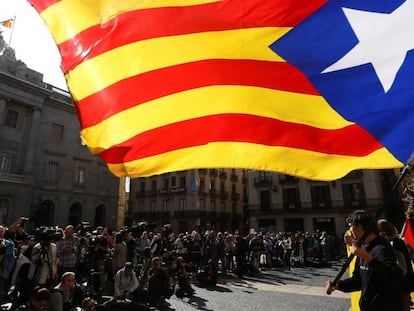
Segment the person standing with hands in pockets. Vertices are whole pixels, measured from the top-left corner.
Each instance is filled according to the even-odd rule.
[[[361,290],[361,297],[359,303],[361,311],[402,311],[402,279],[401,272],[396,263],[396,257],[390,244],[382,237],[377,234],[377,227],[373,226],[372,230],[368,235],[361,247],[358,246],[358,242],[369,228],[372,221],[371,215],[365,210],[355,210],[347,219],[351,235],[345,235],[345,242],[351,249],[356,258],[354,271],[351,277],[347,279],[341,280],[335,285],[329,281],[327,283],[327,292],[330,293],[337,289],[344,292],[351,292]]]

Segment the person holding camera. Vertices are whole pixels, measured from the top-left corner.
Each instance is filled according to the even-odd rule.
[[[36,267],[33,280],[36,284],[41,285],[49,285],[57,281],[58,277],[57,268],[57,248],[55,243],[51,242],[51,237],[55,232],[52,230],[47,228],[44,229],[39,238],[39,242],[33,247],[32,256],[31,260],[36,264]]]

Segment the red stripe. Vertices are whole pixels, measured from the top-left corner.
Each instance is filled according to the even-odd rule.
[[[108,163],[121,163],[161,154],[167,152],[184,148],[203,145],[213,142],[246,142],[271,146],[280,146],[301,149],[330,154],[353,156],[365,156],[382,147],[382,145],[366,131],[357,125],[353,125],[337,130],[324,130],[305,125],[296,124],[268,118],[249,115],[231,114],[223,114],[189,120],[154,129],[141,134],[100,154],[104,161]],[[358,137],[357,142],[354,137]]]
[[[92,58],[114,48],[145,39],[184,34],[255,27],[276,26],[282,26],[293,27],[328,1],[326,0],[314,0],[310,1],[296,0],[226,0],[221,2],[185,7],[172,7],[138,10],[121,14],[104,24],[100,24],[87,29],[70,40],[62,43],[58,46],[62,56],[62,68],[65,73],[84,61]]]
[[[408,217],[407,219],[406,217],[406,225],[405,230],[403,234],[405,240],[410,247],[414,249],[414,229],[412,223],[412,219]]]
[[[38,12],[40,14],[46,9],[50,6],[60,1],[61,0],[28,0],[31,4]]]
[[[151,100],[186,90],[212,85],[248,85],[299,93],[315,95],[319,94],[300,71],[288,63],[282,62],[275,62],[243,60],[206,60],[164,68],[122,80],[76,103],[82,129],[92,126],[119,112]]]

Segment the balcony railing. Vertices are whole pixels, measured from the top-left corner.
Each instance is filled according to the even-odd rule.
[[[139,198],[144,198],[146,194],[145,190],[140,190],[142,191],[138,191],[136,192],[136,196],[137,200]]]
[[[238,175],[237,175],[233,173],[232,173],[230,178],[232,182],[237,182],[238,180]]]
[[[254,185],[257,186],[268,186],[272,185],[272,177],[270,176],[262,176],[260,177],[255,177],[254,180]]]
[[[232,192],[231,195],[231,200],[234,201],[238,201],[240,198],[240,194],[235,192]]]
[[[4,182],[17,183],[22,183],[23,177],[22,175],[13,174],[2,172],[0,172],[0,181]]]
[[[220,179],[225,180],[227,177],[227,173],[225,171],[221,171],[219,174]]]
[[[187,191],[187,187],[174,187],[172,188],[168,188],[160,189],[159,192],[160,195],[166,195],[178,193],[186,193]]]
[[[220,191],[220,198],[221,200],[225,200],[227,199],[229,194],[228,191]]]
[[[216,169],[210,169],[210,176],[213,177],[217,177],[218,175],[218,170]]]

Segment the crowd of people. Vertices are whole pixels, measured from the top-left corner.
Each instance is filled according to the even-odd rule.
[[[319,265],[345,257],[345,246],[342,237],[322,231],[313,233],[265,232],[257,232],[253,230],[244,235],[239,232],[216,232],[212,230],[177,233],[172,231],[171,226],[166,225],[158,230],[150,230],[144,225],[122,228],[116,231],[110,231],[103,227],[91,228],[86,222],[79,226],[68,225],[64,228],[41,227],[31,232],[25,232],[25,218],[21,217],[9,227],[0,226],[0,294],[3,302],[13,297],[13,304],[25,305],[27,310],[42,310],[48,305],[47,310],[56,311],[68,310],[75,306],[81,307],[85,310],[92,310],[103,304],[125,302],[121,309],[128,309],[129,305],[153,306],[161,309],[168,306],[167,300],[174,294],[178,297],[191,296],[195,293],[191,283],[195,281],[201,286],[215,286],[219,278],[231,275],[239,277],[260,273],[264,269],[275,268],[289,270],[294,266]]]

